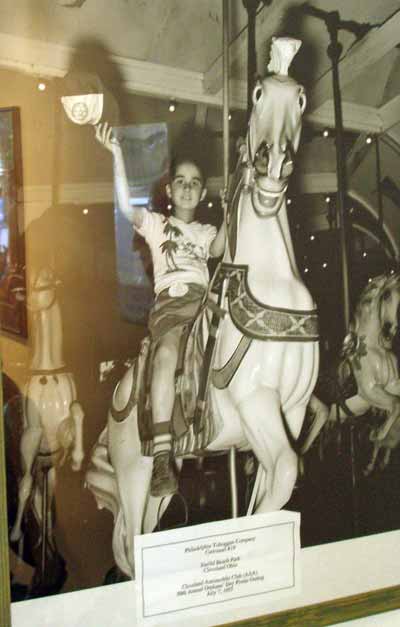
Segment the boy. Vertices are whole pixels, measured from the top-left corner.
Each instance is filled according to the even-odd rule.
[[[171,200],[173,215],[167,218],[160,214],[151,212],[144,208],[131,207],[129,200],[129,188],[120,144],[112,135],[112,128],[106,123],[96,126],[96,139],[113,154],[115,180],[119,206],[124,214],[149,245],[153,261],[155,302],[149,316],[149,327],[151,338],[155,345],[150,394],[151,398],[153,421],[153,471],[150,489],[152,496],[164,496],[177,491],[178,483],[172,453],[171,421],[175,396],[175,377],[182,326],[195,318],[200,306],[209,281],[207,262],[209,256],[217,257],[223,254],[225,246],[225,229],[223,223],[218,232],[214,226],[201,224],[194,219],[197,207],[206,194],[203,177],[199,167],[191,160],[178,161],[171,170],[170,182],[166,187],[167,196]]]

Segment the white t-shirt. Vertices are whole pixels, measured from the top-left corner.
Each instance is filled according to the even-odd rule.
[[[156,294],[174,285],[174,289],[180,284],[194,283],[208,287],[209,277],[207,261],[209,255],[209,248],[217,233],[216,227],[209,225],[205,225],[195,221],[190,223],[186,223],[173,216],[167,218],[163,215],[146,210],[144,212],[142,226],[136,230],[144,237],[150,248],[153,262],[154,280],[154,290]]]

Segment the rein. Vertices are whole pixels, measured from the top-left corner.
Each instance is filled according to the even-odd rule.
[[[239,203],[243,193],[247,193],[249,195],[253,211],[263,219],[276,217],[280,209],[280,205],[274,210],[263,215],[257,210],[254,200],[255,195],[259,193],[257,183],[256,168],[254,164],[256,156],[252,157],[252,153],[250,143],[250,134],[248,131],[246,139],[246,148],[243,143],[240,149],[241,153],[238,162],[235,173],[235,178],[231,187],[233,191],[228,203],[227,224],[228,246],[233,261],[236,253],[238,233],[238,213]],[[260,190],[261,195],[264,192]]]

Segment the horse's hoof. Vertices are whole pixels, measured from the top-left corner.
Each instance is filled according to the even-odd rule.
[[[82,465],[82,461],[80,460],[78,461],[72,461],[71,466],[72,471],[77,472],[79,472],[81,469]]]
[[[379,429],[372,429],[370,432],[369,436],[369,440],[374,443],[382,439],[382,438],[379,437]]]
[[[102,585],[107,585],[124,582],[132,580],[115,564],[106,574]]]
[[[13,528],[10,534],[10,542],[14,543],[19,542],[22,536],[22,533],[20,529],[15,529]]]

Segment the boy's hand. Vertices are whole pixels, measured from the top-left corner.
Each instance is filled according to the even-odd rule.
[[[113,134],[113,129],[107,122],[103,122],[105,123],[96,125],[95,130],[95,134],[97,141],[114,154],[116,149],[120,148],[120,144],[117,138]]]

